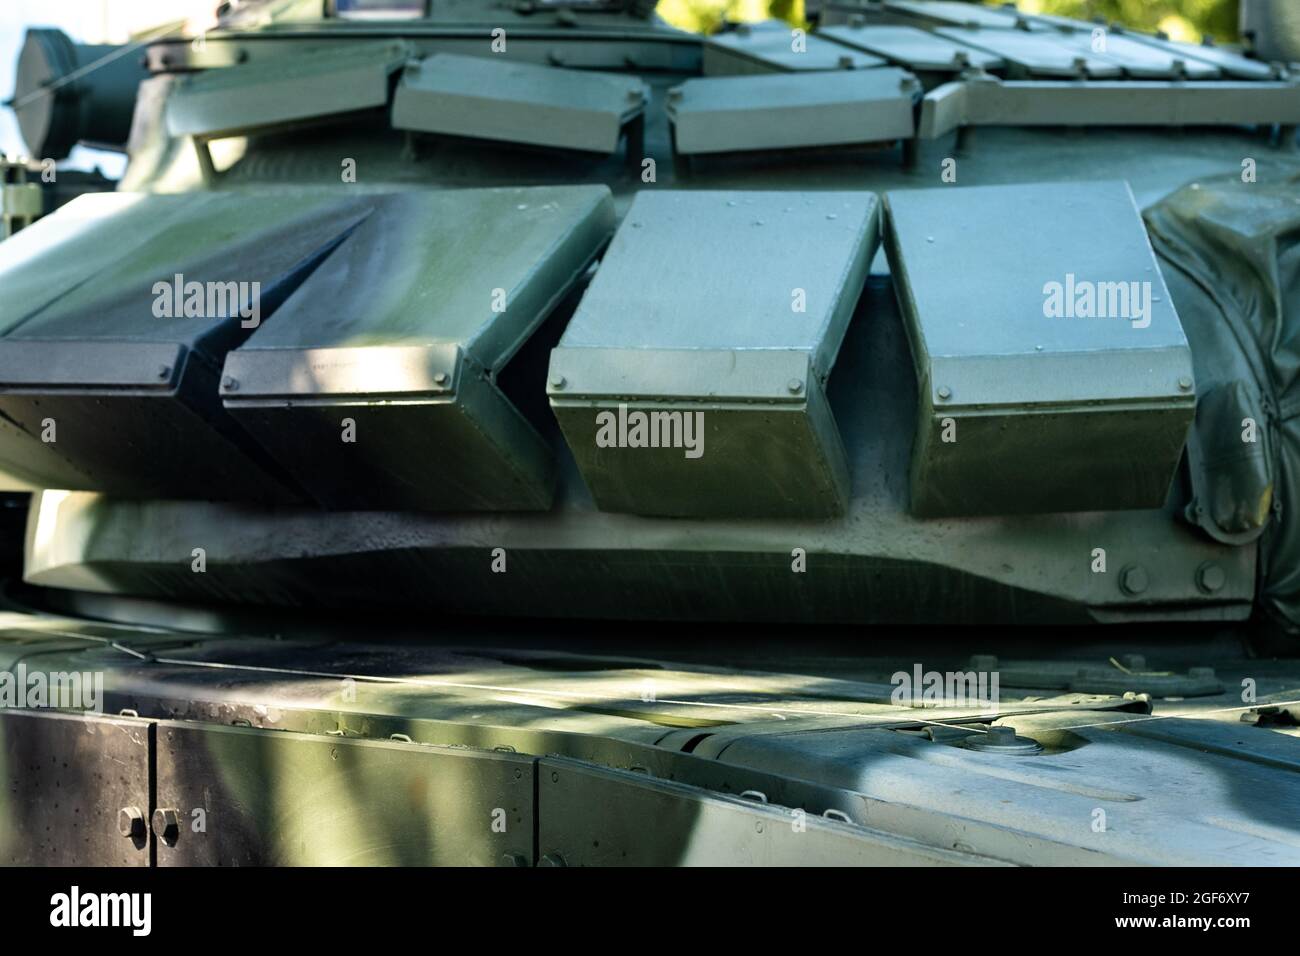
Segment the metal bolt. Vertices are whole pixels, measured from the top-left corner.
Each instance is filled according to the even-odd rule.
[[[1191,390],[1193,386],[1192,380],[1189,378],[1184,376],[1179,378],[1177,384],[1179,389],[1185,391]]]
[[[446,385],[449,380],[449,375],[445,372],[438,372],[434,377],[435,384],[442,386]]]
[[[1221,589],[1226,583],[1226,574],[1220,565],[1213,562],[1205,562],[1199,566],[1196,572],[1196,583],[1199,589],[1206,593],[1214,593]]]
[[[952,392],[950,388],[946,386],[941,386],[937,391],[938,398],[945,401],[951,398]]]
[[[152,829],[155,835],[167,846],[174,846],[178,840],[180,829],[180,815],[178,809],[168,808],[155,809],[152,818]]]
[[[563,867],[567,866],[561,854],[557,852],[553,852],[544,855],[541,859],[539,865],[545,867]]]
[[[1014,728],[1009,726],[993,726],[985,733],[975,733],[966,738],[964,744],[967,748],[981,752],[1015,756],[1034,755],[1042,752],[1043,746],[1031,738],[1018,736]]]
[[[1149,576],[1143,567],[1139,565],[1130,565],[1121,570],[1120,577],[1120,587],[1123,592],[1132,596],[1145,592],[1149,584]]]
[[[234,391],[238,389],[239,385],[238,381],[233,377],[227,376],[223,379],[222,386],[223,388],[229,391]]]
[[[563,375],[555,375],[550,378],[550,385],[557,390],[563,389],[566,385],[567,381]]]
[[[524,867],[528,865],[526,860],[521,854],[508,853],[504,853],[501,859],[501,865],[508,867]]]
[[[143,812],[138,807],[130,806],[120,809],[118,819],[118,826],[120,834],[124,837],[134,840],[142,839],[145,835],[146,824]]]
[[[167,365],[159,365],[158,375],[159,379],[166,380],[170,377],[171,371],[171,367]]]
[[[802,380],[793,377],[787,384],[788,391],[793,394],[799,394],[803,389],[803,384]]]

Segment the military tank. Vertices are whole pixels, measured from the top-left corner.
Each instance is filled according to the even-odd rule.
[[[944,0],[836,0],[809,9],[813,24],[735,23],[706,38],[670,28],[637,0],[409,3],[225,3],[211,29],[160,31],[127,48],[83,48],[55,31],[32,30],[20,59],[13,105],[36,160],[82,141],[124,149],[130,161],[118,186],[61,203],[0,243],[0,472],[26,527],[0,641],[13,701],[0,711],[4,861],[155,866],[236,864],[1296,864],[1296,673],[1292,636],[1300,625],[1300,526],[1288,508],[1300,447],[1295,411],[1300,71],[1271,7],[1249,4],[1251,46],[1195,45],[1112,25]],[[48,753],[62,770],[26,773]]]

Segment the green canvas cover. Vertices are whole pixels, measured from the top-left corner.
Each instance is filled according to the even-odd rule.
[[[1146,224],[1193,353],[1198,397],[1195,423],[1187,445],[1192,498],[1185,512],[1188,519],[1218,541],[1242,545],[1259,540],[1260,599],[1264,609],[1291,630],[1300,630],[1300,525],[1287,494],[1300,484],[1300,177],[1281,182],[1246,182],[1243,174],[1189,184],[1146,211]]]

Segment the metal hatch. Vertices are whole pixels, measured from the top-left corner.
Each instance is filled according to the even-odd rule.
[[[988,70],[999,69],[1003,64],[1001,58],[995,55],[915,27],[896,25],[867,26],[852,24],[820,27],[818,35],[846,46],[874,54],[913,71],[932,72],[960,72],[972,67]]]
[[[666,107],[673,126],[675,150],[681,155],[883,142],[912,137],[914,130],[914,99],[920,95],[920,83],[903,69],[891,68],[843,71],[823,75],[800,73],[691,79],[670,91]]]
[[[1033,14],[1024,13],[1020,15],[1030,24],[1031,28],[1051,28],[1067,32],[1081,31],[1087,33],[1104,25],[1102,21],[1087,21],[1061,15],[1037,13]],[[1108,29],[1114,29],[1113,23]]]
[[[824,71],[846,69],[866,69],[885,65],[886,61],[880,57],[847,48],[819,37],[789,28],[754,28],[742,23],[734,30],[707,38],[704,43],[702,62],[703,73],[708,76],[800,71]]]
[[[893,14],[901,14],[924,22],[947,26],[963,26],[1007,29],[1028,21],[1013,8],[1001,8],[957,0],[885,0],[883,6],[886,11]]]
[[[0,707],[0,804],[6,825],[0,833],[0,866],[144,867],[150,865],[151,841],[144,822],[150,806],[153,723],[134,718],[20,707]]]
[[[825,517],[841,513],[846,505],[848,480],[844,449],[823,391],[878,242],[876,196],[865,192],[729,192],[656,190],[639,192],[552,357],[548,389],[551,405],[588,488],[601,510],[672,516]]]
[[[0,460],[28,464],[36,445],[69,463],[33,476],[41,486],[99,490],[127,497],[189,497],[282,500],[293,496],[276,469],[221,411],[216,380],[226,351],[247,336],[250,325],[265,320],[287,293],[366,213],[355,200],[340,199],[334,190],[279,190],[268,192],[119,196],[108,203],[80,198],[51,218],[66,220],[60,228],[24,230],[38,242],[24,246],[0,245],[0,273],[12,252],[29,276],[57,280],[49,295],[23,303],[24,281],[2,293],[8,329],[0,344],[0,413],[14,428],[0,436]],[[98,239],[108,248],[80,257]]]
[[[168,98],[165,121],[170,135],[210,138],[383,107],[388,103],[392,77],[414,52],[409,45],[399,41],[381,41],[320,47],[238,65],[207,70],[182,78]]]
[[[1280,78],[1277,71],[1272,65],[1248,58],[1238,53],[1210,44],[1193,45],[1169,40],[1165,38],[1136,33],[1126,33],[1133,41],[1162,50],[1180,58],[1197,60],[1217,66],[1227,77],[1249,80],[1266,80]]]
[[[1079,32],[1059,33],[1053,37],[1059,42],[1071,46],[1082,53],[1092,54],[1114,62],[1122,68],[1125,75],[1145,79],[1173,79],[1181,77],[1196,80],[1210,80],[1219,78],[1222,74],[1219,68],[1202,60],[1185,56],[1131,39],[1125,34],[1100,30],[1096,35]]]
[[[922,516],[1029,513],[1158,507],[1164,503],[1195,408],[1190,351],[1129,189],[1123,181],[1084,184],[1041,184],[893,192],[886,195],[887,243],[898,298],[911,343],[920,396],[911,472],[912,511]]]
[[[1122,39],[1121,48],[1126,55],[1143,60],[1143,53],[1136,51],[1135,46],[1156,50],[1172,60],[1192,64],[1210,66],[1217,70],[1216,74],[1233,79],[1278,79],[1278,72],[1269,64],[1207,42],[1196,44],[1179,42],[1170,39],[1164,34],[1156,35],[1137,33],[1114,22],[1107,26],[1038,13],[1026,18],[1036,26],[1050,27],[1063,33],[1088,36],[1089,40],[1099,32],[1104,33],[1108,46],[1116,39]],[[1190,77],[1207,78],[1189,72]]]
[[[376,198],[376,211],[266,323],[226,359],[222,390],[225,407],[318,502],[329,507],[444,510],[546,509],[552,500],[552,450],[496,385],[495,376],[583,273],[614,230],[613,202],[605,185],[408,192]]]
[[[0,336],[93,274],[108,267],[120,254],[119,234],[112,228],[118,225],[125,234],[138,234],[138,230],[156,228],[179,210],[181,203],[165,200],[146,208],[139,205],[139,196],[125,193],[88,193],[37,221],[0,244]],[[59,453],[57,443],[41,442],[0,415],[0,483],[5,489],[23,490],[29,487],[91,488],[90,478]],[[57,256],[49,253],[54,247],[61,251]],[[32,262],[40,262],[40,268],[30,268]]]
[[[1159,126],[1294,124],[1300,121],[1300,87],[1291,82],[1118,80],[1114,81],[1047,80],[1001,81],[986,73],[967,80],[942,84],[926,94],[921,106],[917,137],[928,140],[965,126]]]
[[[955,27],[940,27],[935,32],[951,40],[989,52],[1003,59],[1009,76],[1118,78],[1122,75],[1122,68],[1112,60],[1073,45],[1066,34],[1055,32],[1030,32],[1021,30],[971,29]]]
[[[642,117],[649,91],[638,77],[557,68],[505,60],[440,53],[408,66],[393,98],[392,125],[399,129],[611,154],[616,150],[623,130]]]

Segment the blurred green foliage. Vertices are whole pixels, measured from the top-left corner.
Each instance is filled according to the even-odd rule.
[[[1224,42],[1237,39],[1238,0],[1019,0],[1018,7],[1027,13],[1049,13],[1089,20],[1099,17],[1145,31],[1163,30],[1176,39],[1194,41],[1208,35]],[[747,21],[775,18],[802,25],[804,18],[803,0],[659,0],[658,13],[675,26],[700,32],[714,32],[724,20]]]
[[[1238,33],[1238,0],[1027,0],[1019,5],[1027,12],[1052,13],[1087,20],[1097,17],[1145,31],[1164,30],[1176,39],[1197,40],[1206,35],[1225,41],[1236,40]]]

